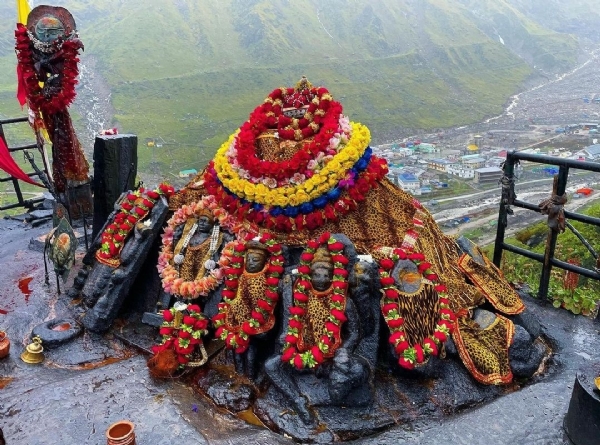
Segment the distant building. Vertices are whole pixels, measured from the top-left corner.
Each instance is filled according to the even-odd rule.
[[[399,187],[408,192],[412,194],[420,194],[420,180],[414,175],[410,173],[402,173],[397,176],[397,183]]]
[[[452,149],[446,149],[448,150],[444,150],[444,154],[449,157],[451,156],[458,157],[462,153],[460,150]]]
[[[197,173],[198,173],[196,169],[187,169],[185,170],[181,170],[179,173],[179,177],[182,178],[188,178],[188,177],[197,175]]]
[[[446,159],[432,159],[434,160],[429,160],[428,164],[428,168],[438,171],[442,172],[446,172],[447,170],[447,166],[452,164],[451,163],[451,162]]]
[[[415,151],[418,151],[422,153],[432,153],[440,151],[434,144],[426,143],[421,142],[421,143],[415,145],[414,147]]]
[[[470,179],[474,178],[474,169],[470,167],[465,166],[461,164],[450,164],[447,169],[447,173],[462,178],[466,179]]]
[[[506,161],[506,157],[490,157],[486,162],[485,167],[501,167],[502,164]]]
[[[467,154],[469,155],[464,155],[460,157],[461,162],[472,159],[478,159],[483,157],[479,154]]]
[[[582,149],[583,154],[586,158],[594,161],[599,160],[600,160],[600,144],[595,144],[587,147],[583,150]]]
[[[475,169],[484,167],[486,162],[485,158],[481,157],[475,157],[467,159],[466,160],[464,156],[462,159],[462,164],[467,167],[469,167]]]
[[[483,184],[496,182],[503,176],[503,172],[500,168],[496,167],[487,167],[475,169],[474,182]]]
[[[413,150],[410,149],[405,147],[398,147],[392,149],[392,158],[402,158],[410,156],[413,154]]]

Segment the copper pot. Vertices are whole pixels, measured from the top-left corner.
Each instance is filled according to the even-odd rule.
[[[10,341],[5,331],[0,331],[0,359],[4,358],[9,355],[10,345]]]
[[[126,420],[122,420],[112,424],[106,432],[107,441],[107,445],[135,445],[135,439],[134,424],[131,422]]]

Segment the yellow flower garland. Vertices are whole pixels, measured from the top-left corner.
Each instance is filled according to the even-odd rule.
[[[271,189],[261,183],[255,184],[239,176],[229,163],[226,154],[237,133],[233,134],[219,149],[214,160],[214,166],[218,177],[225,187],[240,198],[244,198],[250,201],[271,206],[296,206],[317,198],[332,189],[346,176],[347,172],[360,158],[364,153],[370,142],[370,133],[367,127],[359,123],[351,122],[352,130],[352,135],[347,144],[318,172],[301,184]]]

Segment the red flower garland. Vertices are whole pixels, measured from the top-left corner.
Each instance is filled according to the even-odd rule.
[[[168,197],[172,195],[174,191],[172,186],[166,184],[162,184],[155,190],[146,190],[142,187],[137,191],[132,193],[128,193],[121,203],[120,210],[115,216],[113,222],[107,225],[101,235],[101,246],[96,252],[95,257],[101,263],[113,267],[118,267],[120,264],[120,253],[123,248],[127,238],[137,223],[148,215],[161,195]]]
[[[220,206],[234,217],[239,222],[246,220],[258,226],[287,233],[306,229],[315,230],[330,221],[336,221],[348,213],[356,209],[359,203],[365,200],[369,191],[377,186],[379,181],[388,173],[387,161],[373,156],[366,170],[362,172],[356,180],[354,186],[343,193],[337,201],[328,204],[322,209],[317,209],[308,214],[294,217],[288,217],[284,215],[275,216],[269,215],[268,210],[261,212],[254,211],[250,203],[244,203],[239,199],[225,190],[218,180],[211,160],[204,176],[206,190],[210,195],[214,196]]]
[[[393,345],[396,353],[399,357],[398,362],[400,366],[411,370],[416,365],[424,362],[429,355],[437,355],[440,347],[447,339],[453,329],[455,318],[454,312],[450,309],[446,286],[440,283],[437,275],[431,271],[431,264],[425,261],[423,253],[408,252],[401,248],[380,248],[379,253],[384,253],[384,258],[379,260],[379,270],[383,296],[381,302],[381,310],[390,331],[389,343]],[[407,259],[411,261],[417,266],[418,270],[425,278],[433,283],[435,291],[438,292],[438,300],[440,304],[439,316],[433,336],[425,338],[421,344],[409,345],[403,328],[404,320],[400,313],[398,298],[399,292],[391,275],[391,270],[399,259]]]
[[[178,310],[174,308],[162,310],[164,321],[160,327],[159,332],[162,337],[161,344],[152,346],[152,352],[155,354],[170,349],[174,349],[181,369],[191,360],[196,346],[202,344],[202,337],[208,333],[208,324],[209,320],[203,315],[198,305],[187,305],[185,311],[188,314],[177,314]],[[182,319],[178,322],[176,318],[182,315]]]
[[[342,107],[340,103],[333,100],[327,89],[322,87],[318,88],[312,87],[309,94],[315,95],[304,118],[298,119],[289,118],[283,114],[283,100],[294,92],[294,88],[274,90],[263,103],[252,112],[248,121],[242,125],[236,139],[236,159],[240,166],[253,177],[269,177],[279,180],[288,179],[296,172],[305,171],[310,160],[316,157],[319,152],[324,152],[328,146],[331,138],[338,131],[339,117],[342,112]],[[314,140],[303,144],[302,148],[291,159],[279,162],[265,161],[257,156],[255,144],[257,137],[269,129],[276,128],[280,138],[300,141],[315,135]]]
[[[59,92],[49,97],[45,95],[39,82],[46,82],[47,78],[40,78],[34,67],[34,62],[31,40],[24,25],[18,24],[15,33],[20,85],[24,86],[30,108],[36,113],[41,112],[45,115],[51,115],[59,111],[65,110],[73,101],[76,95],[75,89],[78,73],[79,52],[84,46],[78,38],[69,38],[65,40],[56,41],[57,51],[53,57],[63,62],[63,71],[60,77],[60,83]]]
[[[346,300],[347,278],[348,273],[345,267],[348,263],[348,259],[343,254],[343,244],[339,242],[326,231],[318,240],[312,240],[308,242],[307,247],[301,255],[300,264],[298,268],[299,277],[294,285],[294,290],[293,294],[294,304],[290,309],[290,319],[282,355],[282,361],[287,362],[299,369],[308,368],[314,368],[322,364],[325,359],[332,357],[335,351],[341,343],[341,326],[347,319],[345,314]],[[334,263],[334,272],[332,285],[331,308],[326,328],[327,334],[322,336],[317,345],[306,351],[300,351],[298,343],[303,331],[303,320],[308,308],[308,291],[311,286],[310,268],[316,251],[322,244],[326,244]]]
[[[278,288],[280,279],[283,273],[284,260],[281,245],[274,240],[271,235],[265,234],[260,238],[259,243],[266,245],[270,254],[266,274],[267,289],[263,298],[258,299],[252,311],[250,319],[245,321],[239,326],[227,326],[226,322],[232,301],[236,298],[239,284],[239,279],[244,270],[244,255],[246,251],[246,242],[239,242],[235,245],[233,257],[231,261],[231,267],[225,269],[225,288],[222,292],[223,302],[218,304],[218,314],[214,316],[212,320],[217,328],[215,336],[225,341],[227,348],[234,349],[236,353],[244,353],[249,346],[250,336],[258,334],[274,314],[274,310],[279,297]]]

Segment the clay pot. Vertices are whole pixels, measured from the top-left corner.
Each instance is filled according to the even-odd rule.
[[[10,345],[10,340],[9,340],[7,335],[4,331],[0,331],[0,359],[4,358],[9,355]]]
[[[134,425],[132,422],[125,420],[120,421],[116,422],[109,427],[106,433],[107,441],[107,445],[135,445],[135,440]]]

